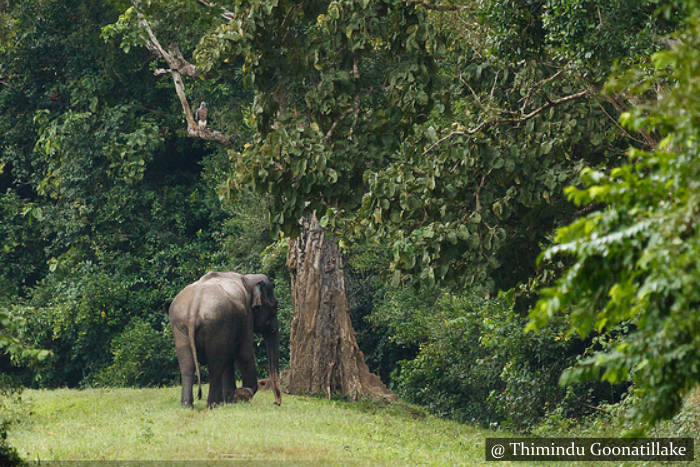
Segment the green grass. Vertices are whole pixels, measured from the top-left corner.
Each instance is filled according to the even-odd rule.
[[[484,439],[488,436],[508,436],[502,432],[497,433],[436,418],[402,402],[382,407],[366,402],[352,403],[305,397],[284,396],[281,407],[274,406],[271,392],[259,392],[251,403],[231,404],[207,411],[204,400],[196,401],[194,410],[182,409],[179,404],[179,387],[152,389],[27,390],[21,395],[26,416],[21,423],[12,426],[8,440],[26,460],[235,460],[319,462],[339,464],[386,464],[479,465],[484,461]]]
[[[230,404],[207,411],[204,400],[196,401],[194,410],[181,408],[179,404],[180,387],[154,389],[27,390],[23,393],[21,404],[8,408],[23,420],[11,426],[8,440],[25,460],[159,460],[182,461],[199,460],[217,462],[222,460],[296,463],[374,465],[483,465],[485,437],[511,437],[510,433],[491,431],[429,416],[421,409],[401,402],[392,404],[356,403],[284,395],[281,407],[274,406],[271,392],[258,392],[251,403]],[[686,401],[685,409],[673,420],[660,424],[650,436],[695,436],[697,450],[700,407],[700,389]],[[607,437],[620,436],[620,430],[613,421],[603,419],[578,427],[563,422],[542,425],[539,436]],[[520,464],[570,466],[600,465],[592,462],[521,463]],[[628,462],[615,465],[645,466],[658,464],[653,462]]]

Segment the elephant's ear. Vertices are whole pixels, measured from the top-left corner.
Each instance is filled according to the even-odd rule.
[[[252,295],[251,308],[255,309],[254,308],[262,306],[262,301],[261,299],[262,291],[261,291],[263,283],[259,282],[254,286]]]

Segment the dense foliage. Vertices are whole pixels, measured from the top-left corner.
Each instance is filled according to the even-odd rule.
[[[653,73],[647,75],[636,69],[610,84],[616,88],[626,87],[646,103],[621,116],[622,123],[632,130],[655,132],[661,140],[655,151],[629,149],[629,162],[608,172],[588,170],[582,174],[580,187],[567,188],[567,195],[578,204],[601,203],[603,208],[558,230],[555,245],[544,253],[545,260],[561,253],[571,255],[575,260],[554,287],[545,290],[542,299],[533,310],[533,327],[539,326],[557,313],[564,312],[569,316],[570,332],[585,336],[594,331],[610,336],[600,348],[563,375],[564,382],[598,378],[613,382],[632,380],[639,403],[630,414],[638,418],[655,420],[670,417],[679,410],[684,396],[694,388],[700,379],[700,297],[697,285],[700,278],[700,239],[697,222],[700,205],[700,160],[698,151],[700,124],[697,117],[700,113],[700,5],[690,1],[690,17],[676,36],[677,43],[669,50],[657,53],[652,57]],[[652,91],[666,83],[674,85],[660,95]]]
[[[265,211],[246,206],[251,200],[221,204],[217,190],[228,173],[228,155],[185,138],[180,128],[180,112],[170,88],[161,88],[148,72],[149,56],[141,50],[125,56],[115,42],[103,40],[100,28],[116,20],[125,3],[64,2],[37,0],[15,5],[5,17],[7,40],[2,46],[3,80],[8,80],[0,90],[0,107],[13,117],[0,122],[3,173],[0,179],[3,253],[0,271],[4,315],[23,322],[19,330],[25,344],[54,351],[24,382],[49,386],[119,382],[123,384],[157,384],[174,381],[172,344],[165,347],[168,303],[181,288],[210,269],[259,270],[261,250],[271,241]],[[231,105],[230,115],[240,115],[239,103],[247,95],[233,86],[210,89],[210,105]],[[158,335],[162,343],[151,342],[152,349],[134,345],[126,356],[121,349],[127,335],[145,340]],[[235,212],[244,210],[258,227],[243,236],[233,218],[244,218]],[[160,357],[155,362],[147,360],[153,351]],[[138,380],[136,365],[145,373]]]
[[[437,300],[429,298],[434,292],[424,291],[419,299],[410,289],[392,291],[372,315],[372,324],[387,326],[395,344],[406,347],[417,341],[422,344],[414,357],[400,362],[400,369],[395,376],[395,386],[400,395],[407,400],[427,406],[432,412],[467,422],[476,422],[520,431],[530,429],[547,414],[556,410],[565,418],[579,418],[589,413],[594,404],[616,402],[624,391],[625,385],[614,386],[595,382],[565,389],[557,384],[562,371],[574,363],[589,343],[577,338],[567,338],[562,324],[550,327],[537,334],[525,333],[527,318],[514,311],[513,293],[494,299],[485,299],[473,294],[457,294],[441,293]]]

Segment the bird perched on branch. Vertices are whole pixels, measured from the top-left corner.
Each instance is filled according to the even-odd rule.
[[[204,128],[207,124],[208,110],[206,106],[205,102],[201,102],[199,107],[195,113],[195,119],[200,127]]]

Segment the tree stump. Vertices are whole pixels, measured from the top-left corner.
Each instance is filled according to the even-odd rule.
[[[301,231],[299,237],[291,244],[287,262],[291,274],[292,300],[294,311],[290,340],[290,351],[289,392],[293,394],[323,394],[330,398],[333,393],[343,395],[354,401],[361,396],[373,398],[395,399],[395,395],[382,382],[378,376],[370,372],[359,349],[349,315],[344,281],[343,260],[337,243],[331,234],[326,233],[314,214],[301,220]]]

